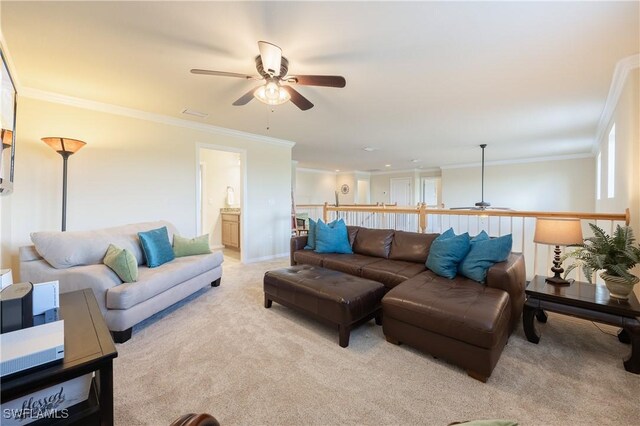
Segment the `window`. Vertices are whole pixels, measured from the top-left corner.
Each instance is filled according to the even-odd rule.
[[[608,142],[607,177],[607,192],[608,198],[614,198],[615,194],[615,160],[616,150],[615,143],[616,145],[615,136],[615,122],[609,134]]]
[[[596,169],[596,192],[597,200],[601,200],[602,167],[602,153],[598,152],[597,158]]]

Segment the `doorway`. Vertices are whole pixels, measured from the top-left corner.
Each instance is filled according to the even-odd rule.
[[[392,204],[397,203],[398,206],[409,206],[413,205],[412,178],[409,177],[405,178],[390,178],[390,203]]]
[[[242,262],[242,242],[244,186],[244,153],[221,147],[212,147],[203,145],[198,148],[197,205],[197,217],[198,235],[209,234],[209,243],[212,250],[222,250],[225,261]]]

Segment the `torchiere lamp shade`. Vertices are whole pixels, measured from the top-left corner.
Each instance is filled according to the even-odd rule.
[[[44,142],[57,152],[61,154],[65,154],[70,155],[76,152],[86,145],[86,143],[82,141],[74,139],[58,137],[46,137],[41,139]]]
[[[68,158],[87,144],[82,141],[74,139],[58,137],[46,137],[41,139],[44,142],[54,150],[60,154],[63,160],[62,208],[62,221],[61,230],[66,232],[66,218],[67,196],[67,166]]]
[[[537,218],[534,238],[534,242],[543,244],[563,246],[578,244],[583,244],[582,228],[580,219],[568,218]]]

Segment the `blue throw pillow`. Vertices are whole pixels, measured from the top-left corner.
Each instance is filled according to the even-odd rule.
[[[312,250],[315,249],[316,231],[316,221],[309,219],[309,229],[307,235],[307,243],[304,248],[304,249],[308,250]]]
[[[341,219],[328,224],[326,224],[319,219],[317,223],[316,228],[315,252],[320,253],[335,253],[352,254],[353,252],[349,242],[347,228],[345,222]]]
[[[488,269],[496,263],[506,261],[512,249],[512,235],[508,234],[497,238],[478,240],[472,240],[470,251],[459,266],[459,273],[464,276],[473,280],[483,283],[486,279]]]
[[[166,226],[164,227],[144,232],[139,232],[138,234],[146,260],[147,266],[151,268],[157,267],[174,259],[175,257],[173,249],[168,237],[168,234]]]
[[[482,241],[491,239],[490,238],[489,236],[483,229],[480,233],[471,239],[471,244],[473,245],[474,242]]]
[[[453,228],[449,228],[449,229],[442,233],[437,239],[446,239],[451,238],[455,236],[455,232],[454,232]]]
[[[451,229],[451,232],[447,231],[434,240],[430,248],[428,257],[426,263],[426,267],[438,275],[451,279],[455,278],[458,268],[459,263],[467,256],[470,248],[470,240],[468,232],[457,236],[450,236],[454,233]]]

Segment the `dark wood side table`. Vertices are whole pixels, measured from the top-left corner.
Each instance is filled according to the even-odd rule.
[[[113,425],[113,359],[117,357],[116,349],[92,290],[86,289],[60,295],[60,315],[64,322],[65,355],[62,363],[58,363],[38,369],[12,375],[2,379],[1,390],[1,403],[9,401],[48,387],[92,372],[96,373],[89,392],[89,399],[73,406],[68,409],[68,417],[64,419],[42,419],[29,425],[52,424],[86,424]]]
[[[526,297],[523,313],[523,326],[527,339],[534,344],[539,342],[540,336],[535,327],[534,317],[542,322],[546,322],[545,310],[620,327],[624,330],[618,335],[619,340],[626,343],[631,343],[631,354],[624,362],[625,370],[640,375],[640,303],[633,292],[627,301],[610,297],[609,293],[605,286],[576,281],[569,286],[555,286],[545,282],[545,277],[535,276],[529,283],[525,291]]]

